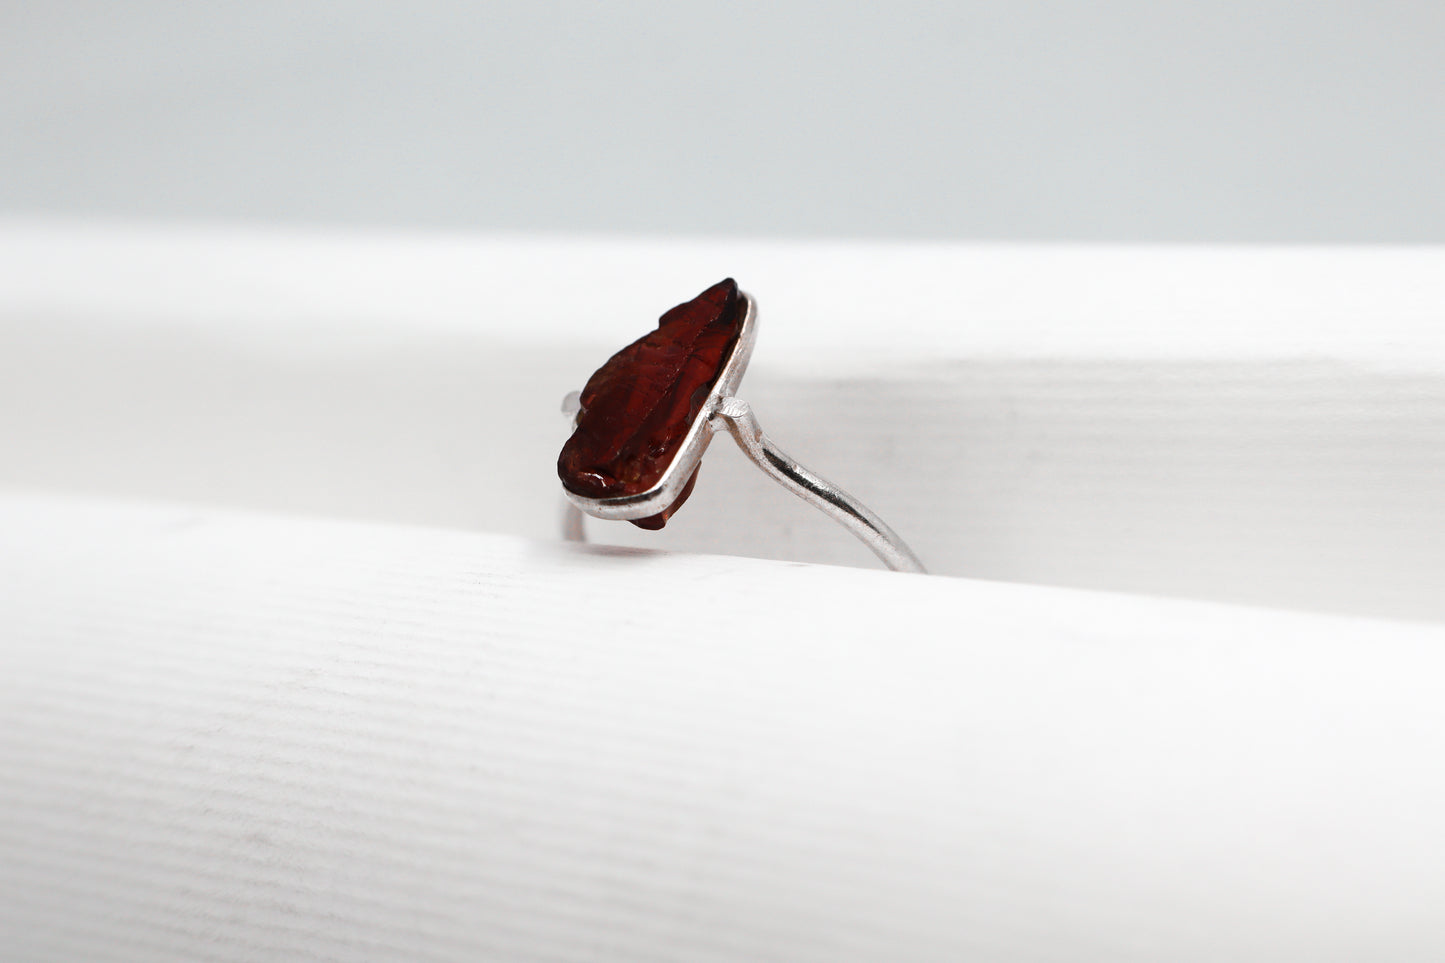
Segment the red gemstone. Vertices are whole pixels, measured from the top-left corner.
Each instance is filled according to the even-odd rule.
[[[618,352],[591,377],[582,392],[576,430],[564,446],[558,461],[558,475],[569,492],[596,499],[639,494],[655,486],[676,456],[738,341],[745,312],[736,282],[729,278],[660,316],[658,328]],[[632,522],[640,527],[659,530],[690,494],[697,475],[695,471],[673,504],[659,514]]]

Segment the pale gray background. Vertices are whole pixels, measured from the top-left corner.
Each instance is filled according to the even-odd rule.
[[[1445,241],[1445,4],[1438,2],[1095,2],[817,3],[537,2],[324,3],[271,0],[219,3],[5,0],[0,22],[0,211],[501,229],[1046,239],[1281,241]]]

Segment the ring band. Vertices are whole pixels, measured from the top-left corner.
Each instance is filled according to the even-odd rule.
[[[628,520],[647,529],[660,529],[691,493],[702,456],[714,433],[728,431],[749,459],[774,480],[851,531],[892,570],[920,573],[926,571],[914,553],[882,519],[840,488],[804,467],[774,444],[762,430],[748,403],[734,396],[756,341],[757,302],[727,279],[662,315],[657,329],[617,353],[591,377],[582,391],[569,394],[562,404],[564,413],[572,416],[574,431],[559,456],[558,471],[566,498],[562,527],[567,540],[586,541],[582,513],[609,520]]]

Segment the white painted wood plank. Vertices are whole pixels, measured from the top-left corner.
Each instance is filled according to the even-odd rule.
[[[554,538],[557,496],[553,465],[564,433],[556,406],[608,353],[645,331],[661,309],[731,272],[762,300],[759,348],[745,391],[768,428],[794,455],[866,500],[942,573],[1389,616],[1445,619],[1445,251],[1440,248],[1260,248],[925,245],[327,234],[282,231],[85,225],[8,220],[0,232],[0,483],[42,489],[115,493]],[[663,534],[597,527],[595,537],[624,544],[868,566],[872,556],[720,446],[707,460],[695,497]]]
[[[1440,691],[1445,628],[752,560],[574,547],[509,537],[8,494],[0,508],[0,931],[7,958],[31,960],[909,960],[1422,960],[1445,954],[1445,729]]]

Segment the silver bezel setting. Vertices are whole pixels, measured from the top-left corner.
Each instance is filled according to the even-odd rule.
[[[577,494],[563,487],[566,498],[586,514],[605,520],[632,520],[659,514],[675,503],[687,482],[699,465],[715,431],[723,427],[713,422],[713,417],[722,401],[734,395],[750,360],[756,337],[756,301],[741,290],[738,295],[744,300],[744,311],[738,340],[676,455],[657,483],[645,491],[631,495],[598,499]],[[579,394],[574,392],[564,403],[564,410],[576,420]]]

